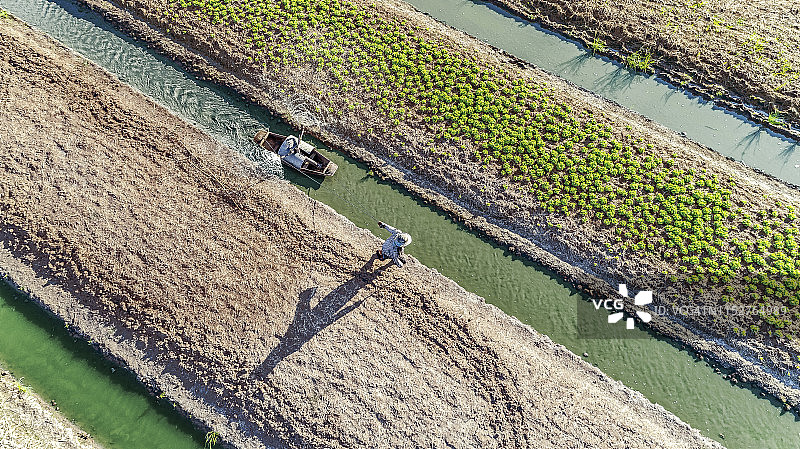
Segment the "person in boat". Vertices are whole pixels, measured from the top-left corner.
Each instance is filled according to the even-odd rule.
[[[411,243],[412,240],[410,235],[398,229],[379,221],[378,225],[391,233],[391,236],[383,243],[382,248],[377,251],[377,255],[380,260],[392,259],[398,267],[402,267],[404,263],[403,256],[404,247]]]
[[[308,144],[303,142],[298,138],[294,136],[288,136],[279,149],[278,154],[280,157],[291,165],[298,169],[302,169],[307,167],[319,170],[323,169],[322,164],[309,157],[306,152],[303,151],[303,145],[310,147]]]

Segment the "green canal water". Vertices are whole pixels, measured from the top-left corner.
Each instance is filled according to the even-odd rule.
[[[341,169],[320,187],[290,172],[285,175],[311,196],[331,206],[360,226],[371,229],[377,236],[385,235],[367,215],[371,214],[414,235],[409,252],[425,263],[561,344],[578,353],[589,352],[588,360],[612,377],[637,390],[710,437],[732,448],[796,448],[800,439],[800,420],[793,414],[783,412],[776,403],[751,390],[730,384],[709,366],[671,342],[634,329],[620,339],[581,339],[577,331],[577,308],[590,304],[543,268],[520,259],[464,229],[439,212],[415,200],[408,193],[371,176],[363,166],[335,151],[328,152]],[[173,64],[136,44],[92,13],[68,1],[24,0],[0,0],[0,5],[28,23],[58,39],[187,120],[193,122],[223,142],[253,158],[255,149],[248,139],[257,128],[268,127],[279,132],[290,132],[286,125],[275,121],[266,111],[238,101],[237,95],[189,76]],[[181,444],[159,440],[161,434],[138,422],[139,414],[160,416],[157,410],[141,412],[141,404],[151,403],[143,394],[129,396],[87,391],[80,387],[88,378],[111,389],[116,379],[107,366],[88,373],[74,374],[64,366],[55,366],[50,360],[67,360],[66,364],[92,362],[70,362],[76,349],[56,344],[35,356],[13,348],[25,341],[30,326],[38,326],[47,340],[47,328],[36,323],[36,312],[8,317],[14,327],[0,323],[1,340],[19,342],[0,346],[0,358],[34,386],[53,381],[52,388],[36,387],[60,403],[88,401],[96,412],[81,414],[83,406],[63,411],[112,447],[129,448],[143,447],[140,441],[114,436],[147,434],[148,447],[192,447],[198,437],[187,431]],[[43,360],[37,365],[20,363],[29,358]],[[6,305],[20,302],[2,293]],[[124,414],[134,419],[117,419]]]
[[[55,400],[62,413],[79,424],[81,428],[106,447],[195,449],[203,447],[204,437],[168,403],[149,396],[144,388],[129,372],[117,368],[105,359],[84,340],[74,339],[69,335],[62,322],[43,312],[39,306],[2,283],[0,287],[0,363],[15,375],[22,385],[31,387],[46,400]]]

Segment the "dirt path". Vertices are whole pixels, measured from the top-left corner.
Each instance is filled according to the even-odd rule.
[[[0,449],[101,449],[100,445],[93,441],[89,435],[79,429],[58,412],[51,404],[47,404],[29,387],[0,366]]]
[[[637,0],[622,2],[610,2],[603,0],[489,0],[494,3],[521,16],[584,42],[588,47],[624,62],[632,55],[652,55],[651,67],[675,84],[688,87],[732,109],[741,111],[783,133],[787,133],[787,122],[795,126],[792,136],[798,136],[800,121],[800,6],[793,0],[735,2],[723,0],[692,1],[680,0]],[[752,109],[765,112],[756,115]]]
[[[266,180],[250,188],[254,175],[246,162],[90,64],[16,22],[4,21],[0,27],[0,167],[4,181],[0,187],[2,246],[0,265],[45,305],[137,373],[152,389],[163,392],[202,424],[216,430],[235,447],[607,447],[623,441],[630,447],[719,447],[663,409],[611,379],[581,359],[414,260],[402,271],[370,259],[380,241],[323,205],[312,200],[284,181]]]

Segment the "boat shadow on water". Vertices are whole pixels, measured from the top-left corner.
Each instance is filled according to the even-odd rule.
[[[379,267],[372,268],[377,258],[374,254],[354,277],[334,289],[312,307],[311,302],[317,293],[318,287],[312,287],[305,290],[300,293],[294,317],[283,336],[279,336],[279,342],[265,359],[252,373],[253,377],[268,378],[280,362],[301,349],[303,345],[324,329],[357,308],[375,292],[371,293],[358,301],[351,302],[364,288],[369,286],[394,263],[390,262]]]

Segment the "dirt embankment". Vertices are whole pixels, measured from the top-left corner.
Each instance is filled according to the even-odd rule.
[[[7,371],[0,367],[0,449],[102,449],[88,434],[79,429],[58,412],[52,404],[47,404],[38,395]]]
[[[636,56],[651,55],[652,61],[650,67],[674,84],[687,87],[728,108],[739,111],[777,131],[797,138],[800,134],[800,5],[793,0],[732,2],[721,0],[699,1],[671,0],[637,0],[625,2],[611,2],[600,0],[488,0],[493,3],[520,16],[579,40],[596,52],[613,57],[627,65],[635,63]]]
[[[621,442],[633,447],[720,447],[657,406],[572,354],[413,259],[402,271],[371,259],[379,240],[285,182],[266,178],[253,186],[254,172],[247,162],[91,64],[17,22],[0,21],[0,168],[4,181],[0,187],[0,265],[35,298],[136,373],[144,383],[163,393],[203,425],[213,428],[234,447],[586,447]]]
[[[123,0],[117,4],[102,0],[82,0],[131,34],[211,80],[233,88],[252,101],[271,109],[295,126],[304,128],[328,143],[367,163],[376,173],[406,187],[411,192],[442,209],[471,228],[559,272],[580,288],[599,298],[617,294],[613,286],[622,281],[656,290],[670,307],[694,295],[694,303],[719,307],[721,302],[716,290],[699,294],[684,283],[670,281],[666,275],[678,273],[679,262],[664,259],[661,251],[609,251],[622,240],[613,230],[582,222],[579,218],[546,211],[530,190],[509,182],[474,158],[471,142],[436,139],[430,129],[418,122],[397,120],[392,124],[376,111],[368,95],[342,94],[329,74],[308,64],[298,68],[277,64],[277,70],[269,70],[257,60],[261,52],[248,43],[248,32],[222,23],[206,24],[201,13],[165,15],[171,4],[165,0]],[[402,1],[388,1],[357,5],[386,21],[415,29],[418,37],[430,40],[453,54],[508,73],[513,77],[547,85],[548,92],[575,111],[583,111],[613,125],[616,133],[627,133],[624,138],[647,143],[650,152],[672,158],[677,169],[702,171],[707,176],[732,181],[732,203],[750,213],[771,211],[778,203],[800,210],[800,202],[796,190],[775,179],[756,172],[620,106],[544,72],[478,40],[423,15]],[[794,408],[800,405],[800,389],[794,372],[800,348],[797,341],[779,340],[763,334],[742,339],[732,331],[753,324],[754,316],[680,316],[667,313],[649,323],[659,333],[685,342],[695,350],[712,357],[737,371],[738,380],[754,383]],[[292,115],[298,104],[320,106],[317,114]],[[747,293],[736,292],[737,300],[747,302]]]

